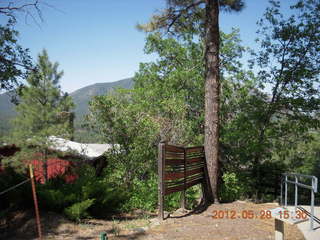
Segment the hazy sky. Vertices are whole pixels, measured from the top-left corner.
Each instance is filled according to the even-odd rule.
[[[50,59],[60,63],[60,67],[65,73],[61,81],[62,89],[67,92],[71,92],[82,87],[99,82],[110,82],[133,76],[138,69],[139,63],[153,60],[154,56],[144,55],[143,50],[145,39],[145,34],[134,29],[136,24],[146,22],[153,13],[165,6],[165,0],[45,0],[51,7],[42,6],[43,22],[39,21],[35,22],[29,17],[26,21],[24,15],[18,15],[18,24],[16,28],[20,33],[19,42],[23,47],[30,49],[31,54],[34,59],[43,48],[47,49]],[[263,13],[268,4],[268,0],[247,0],[245,9],[239,13],[221,13],[220,18],[220,26],[223,31],[230,32],[232,27],[240,28],[241,38],[245,46],[253,46],[257,28],[256,23]],[[0,23],[4,23],[6,19],[0,15]],[[281,2],[289,2],[287,0]]]

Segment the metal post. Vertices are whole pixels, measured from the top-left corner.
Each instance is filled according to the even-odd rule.
[[[310,224],[310,230],[313,230],[313,226],[314,210],[314,193],[315,185],[314,178],[312,178],[312,182],[311,197],[311,209]]]
[[[297,210],[298,198],[298,185],[297,182],[298,184],[298,179],[296,175],[295,178],[295,214]]]
[[[33,197],[35,209],[36,219],[37,228],[39,239],[40,240],[42,239],[42,235],[41,228],[40,218],[37,199],[36,193],[36,189],[34,180],[34,176],[32,166],[33,165],[29,164],[29,171],[31,183]]]
[[[287,208],[287,178],[288,178],[286,174],[285,176],[285,208]]]
[[[180,200],[180,208],[185,209],[186,209],[186,195],[185,197],[186,193],[186,150],[184,147],[184,179],[183,177],[184,181],[184,188],[182,192],[181,191]]]
[[[280,192],[281,196],[280,194],[280,206],[283,206],[283,176],[281,179],[280,186],[280,190],[281,188]]]

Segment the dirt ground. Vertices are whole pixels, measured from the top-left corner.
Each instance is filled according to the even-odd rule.
[[[248,202],[237,201],[233,203],[214,205],[209,206],[205,211],[195,212],[192,213],[180,210],[170,214],[168,218],[164,221],[160,221],[154,216],[147,215],[140,212],[133,214],[121,216],[112,220],[96,220],[92,219],[80,224],[76,224],[69,221],[58,215],[51,213],[42,214],[42,222],[44,239],[65,239],[69,240],[100,239],[100,232],[107,232],[108,239],[117,240],[169,240],[173,239],[186,240],[192,239],[211,240],[274,240],[274,219],[265,217],[264,212],[279,205],[273,203],[267,204],[256,204]],[[15,214],[15,219],[10,220],[11,225],[11,230],[5,232],[3,228],[3,223],[0,222],[0,239],[17,240],[36,239],[35,222],[30,211],[30,213]],[[285,230],[286,240],[303,240],[304,238],[295,225],[285,225]],[[245,219],[246,213],[251,210],[255,212],[253,219]],[[212,216],[217,215],[215,220]]]

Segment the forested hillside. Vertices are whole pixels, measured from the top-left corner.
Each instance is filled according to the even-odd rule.
[[[11,119],[16,115],[16,111],[14,110],[15,106],[10,100],[10,93],[2,93],[4,94],[0,94],[0,134],[4,133],[8,133],[10,126],[10,119]]]
[[[102,95],[109,94],[113,91],[118,88],[123,88],[128,89],[132,88],[133,84],[132,78],[127,78],[119,81],[103,83],[99,83],[93,84],[77,90],[69,94],[72,98],[75,105],[75,109],[74,110],[76,119],[75,120],[76,126],[79,126],[79,122],[83,119],[83,116],[89,113],[88,104],[92,97]],[[4,93],[0,95],[0,133],[8,133],[11,126],[10,121],[16,116],[15,105],[11,102],[10,98],[10,93]]]
[[[102,95],[109,94],[113,91],[118,88],[123,88],[128,89],[132,88],[133,84],[133,82],[132,78],[129,78],[125,79],[113,82],[102,83],[98,83],[81,88],[71,93],[70,94],[73,100],[75,105],[75,109],[76,119],[77,120],[81,119],[83,116],[89,112],[88,105],[89,101],[93,98],[91,97]]]

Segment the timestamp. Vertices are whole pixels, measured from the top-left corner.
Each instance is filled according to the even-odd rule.
[[[240,212],[238,212],[234,210],[215,210],[211,213],[213,213],[212,218],[215,219],[270,219],[273,217],[270,210],[252,211],[254,210],[243,210]],[[279,212],[279,216],[278,217],[282,219],[290,219],[288,218],[293,217],[296,219],[306,219],[307,215],[303,212],[299,210],[297,210],[293,216],[292,212],[290,212],[286,210]]]

